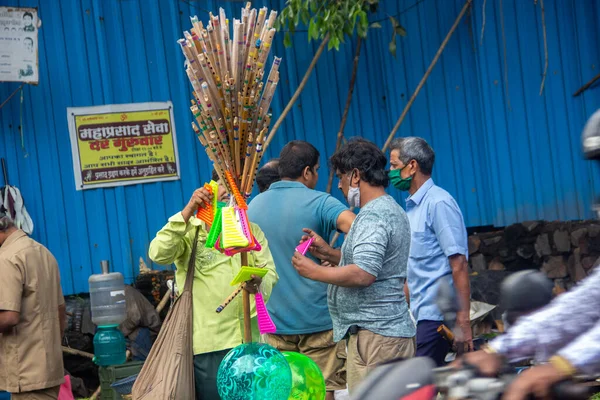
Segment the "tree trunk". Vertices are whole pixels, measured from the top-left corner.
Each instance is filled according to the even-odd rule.
[[[356,78],[362,42],[362,38],[359,36],[357,41],[355,54],[353,62],[353,69],[351,77],[350,84],[346,101],[345,107],[342,118],[339,130],[337,134],[337,138],[335,150],[336,152],[340,147],[342,142],[343,134],[349,112],[353,94]],[[334,175],[334,171],[330,169],[328,184],[326,189],[327,193],[331,193]]]
[[[311,74],[317,62],[326,46],[329,39],[329,35],[326,35],[319,47],[313,58],[311,63],[308,68],[301,82],[280,116],[273,126],[267,138],[263,147],[263,153],[269,145],[278,129],[296,101],[306,85]]]

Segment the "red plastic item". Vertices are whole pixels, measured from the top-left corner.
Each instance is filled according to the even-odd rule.
[[[200,219],[209,225],[212,225],[214,217],[215,211],[213,208],[212,202],[210,205],[205,205],[201,207],[199,207],[197,212],[196,217]],[[204,183],[204,188],[209,191],[211,195],[213,194],[211,186],[207,183],[205,185]]]
[[[238,207],[247,210],[248,208],[244,198],[241,194],[233,178],[232,174],[228,171],[225,172],[226,176],[226,180],[228,181],[230,189],[231,189],[233,193],[232,194],[234,197]]]

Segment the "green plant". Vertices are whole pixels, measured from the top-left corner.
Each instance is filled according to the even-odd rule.
[[[308,27],[308,40],[321,40],[320,44],[298,87],[272,128],[263,148],[267,148],[278,129],[303,90],[326,45],[329,50],[334,49],[339,50],[340,44],[344,43],[346,37],[353,38],[355,30],[360,39],[366,38],[369,28],[381,28],[379,21],[369,23],[368,12],[375,13],[379,5],[379,0],[287,0],[285,7],[278,16],[275,27],[278,31],[285,30],[284,43],[285,47],[290,47],[292,43],[292,35],[301,23]],[[396,49],[396,34],[406,36],[406,31],[397,21],[394,17],[389,17],[393,27],[392,41],[389,46],[390,51],[395,57]],[[352,82],[350,92],[351,96],[353,84]]]
[[[379,5],[379,0],[288,0],[285,7],[278,18],[276,26],[278,30],[285,29],[284,45],[289,48],[292,44],[292,35],[301,23],[308,28],[308,41],[328,39],[328,49],[339,49],[340,44],[344,43],[346,37],[351,38],[355,32],[363,39],[367,37],[369,28],[381,28],[381,24],[377,21],[370,24],[368,18],[368,12],[375,13]],[[389,17],[393,28],[393,33],[389,48],[394,56],[396,49],[396,35],[406,36],[406,31],[394,17]]]

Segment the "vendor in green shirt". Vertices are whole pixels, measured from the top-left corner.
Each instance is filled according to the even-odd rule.
[[[175,278],[178,287],[183,289],[196,230],[199,226],[199,231],[193,291],[193,341],[196,399],[210,400],[219,398],[216,385],[216,377],[219,365],[229,350],[241,344],[243,340],[243,317],[242,296],[237,296],[219,315],[215,311],[222,301],[236,288],[229,285],[241,268],[241,254],[229,257],[214,249],[205,248],[205,243],[210,227],[195,217],[198,207],[205,202],[210,202],[210,194],[206,189],[202,188],[195,191],[188,203],[182,211],[169,218],[168,222],[157,234],[150,245],[149,256],[154,262],[163,265],[175,264],[176,268]],[[247,285],[249,292],[256,293],[259,289],[267,302],[278,277],[265,235],[256,224],[251,223],[251,229],[262,250],[249,253],[248,259],[251,266],[263,266],[270,271],[264,278],[254,277]],[[254,303],[252,300],[252,335],[255,342],[259,339]],[[218,201],[227,201],[227,194],[223,186],[219,185]],[[218,181],[218,176],[213,172],[213,180]]]

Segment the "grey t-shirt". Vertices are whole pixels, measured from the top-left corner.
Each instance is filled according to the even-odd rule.
[[[411,236],[409,222],[405,212],[390,195],[384,195],[368,203],[361,209],[342,245],[341,267],[353,264],[376,277],[375,283],[368,287],[345,287],[328,285],[328,304],[333,323],[334,337],[335,342],[343,339],[352,324],[383,336],[396,337],[411,337],[415,335],[415,327],[409,315],[408,307],[404,294],[403,287],[407,274],[407,264],[409,255]]]

